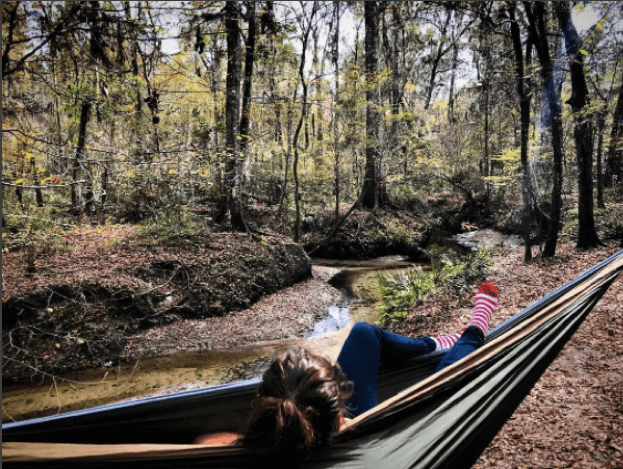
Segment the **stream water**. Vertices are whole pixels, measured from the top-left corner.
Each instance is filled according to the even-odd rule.
[[[145,357],[135,364],[120,365],[116,368],[102,369],[87,369],[59,379],[28,383],[3,387],[3,422],[55,414],[150,395],[159,395],[259,376],[277,354],[292,345],[301,344],[335,361],[353,323],[361,320],[374,323],[378,316],[378,271],[410,268],[412,263],[401,257],[386,257],[366,261],[343,261],[314,259],[313,264],[336,268],[336,274],[329,280],[330,284],[342,292],[342,302],[329,308],[324,316],[301,338],[286,339],[237,348],[185,353],[160,357]]]
[[[357,321],[375,322],[378,317],[378,307],[381,300],[378,288],[378,271],[406,269],[415,265],[399,255],[364,261],[353,261],[313,259],[315,265],[335,268],[336,272],[328,283],[342,292],[342,302],[329,308],[316,324],[301,337],[260,343],[250,346],[236,348],[184,353],[166,356],[142,358],[134,364],[120,365],[116,368],[84,370],[59,379],[41,381],[3,387],[3,422],[55,414],[150,395],[164,394],[259,376],[277,354],[294,344],[301,344],[335,361],[351,328]],[[483,229],[450,241],[456,244],[463,244],[467,250],[477,245],[506,244],[516,243],[516,239],[503,236]]]

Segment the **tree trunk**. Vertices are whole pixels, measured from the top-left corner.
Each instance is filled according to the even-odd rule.
[[[448,122],[451,124],[455,123],[456,119],[455,118],[454,108],[455,102],[454,93],[455,91],[456,73],[458,66],[458,49],[457,39],[453,39],[454,43],[453,44],[452,72],[450,85],[448,105]]]
[[[31,161],[31,171],[33,179],[33,186],[39,186],[39,182],[36,169],[36,164],[35,159],[33,156],[30,161]],[[42,190],[39,188],[34,188],[35,197],[35,201],[38,207],[43,208],[44,206]]]
[[[379,163],[380,159],[379,145],[380,123],[380,116],[378,108],[380,104],[377,89],[379,38],[379,15],[381,10],[376,1],[369,1],[364,3],[365,28],[365,72],[367,85],[366,94],[366,154],[365,173],[362,190],[362,205],[367,208],[375,208],[380,205],[388,202],[385,185],[381,184]]]
[[[605,112],[599,111],[597,115],[597,133],[598,137],[597,152],[597,206],[600,208],[605,208],[603,193],[604,184],[603,163],[603,136],[605,125]]]
[[[255,16],[256,6],[256,2],[252,1],[247,4],[248,31],[245,46],[245,62],[242,105],[242,115],[240,124],[241,144],[241,152],[246,155],[248,145],[250,129],[250,118],[251,106],[252,86],[253,70],[255,53],[256,31],[256,20]]]
[[[447,51],[449,49],[444,49],[445,39],[443,39],[438,45],[435,56],[432,61],[432,63],[427,93],[424,109],[429,109],[432,101],[432,97],[438,72],[439,65],[441,60]],[[441,36],[445,38],[452,15],[452,10],[448,10],[446,20],[440,32]]]
[[[81,181],[83,177],[84,169],[82,161],[86,156],[86,151],[85,147],[86,143],[87,127],[90,115],[92,104],[89,96],[82,101],[79,129],[78,141],[73,168],[73,175],[74,183],[72,186],[72,203],[74,207],[79,213],[83,212],[84,199],[82,191],[82,185]]]
[[[293,165],[294,191],[295,210],[296,214],[294,234],[294,241],[298,242],[300,238],[301,215],[300,210],[300,197],[298,173],[298,163],[299,159],[298,144],[299,137],[304,123],[306,123],[307,111],[307,96],[308,86],[304,75],[305,71],[306,52],[309,35],[312,27],[313,19],[317,9],[316,2],[313,2],[308,27],[303,32],[302,52],[299,70],[299,75],[302,86],[302,92],[301,103],[302,107],[299,121],[293,138],[294,158]],[[305,145],[308,144],[307,138]]]
[[[623,179],[623,149],[621,143],[623,135],[623,82],[619,89],[619,93],[613,117],[610,145],[606,165],[606,172],[605,183],[606,187],[611,187],[618,182],[620,184]]]
[[[223,52],[218,46],[218,35],[213,35],[213,57],[211,69],[212,73],[211,88],[213,103],[213,109],[215,126],[213,128],[213,132],[212,141],[214,149],[219,149],[220,145],[219,135],[221,126],[219,124],[223,122],[222,108],[219,105],[219,96],[221,92],[221,63]]]
[[[578,170],[578,186],[579,190],[578,209],[579,224],[578,229],[577,249],[585,250],[602,245],[596,231],[594,217],[593,177],[593,120],[586,110],[588,103],[588,91],[583,66],[583,54],[579,51],[582,42],[572,22],[569,7],[566,2],[560,2],[555,4],[556,11],[560,27],[565,37],[566,52],[570,62],[570,70],[572,85],[572,97],[566,102],[571,106],[574,117],[574,133]]]
[[[241,48],[239,20],[239,15],[237,7],[238,2],[227,1],[225,7],[225,25],[227,33],[227,56],[226,101],[226,146],[227,160],[221,204],[221,210],[215,221],[228,223],[228,229],[246,231],[247,227],[242,215],[242,211],[240,195],[240,170],[241,162],[238,137],[240,136],[240,93],[241,71]]]
[[[549,50],[548,38],[545,26],[546,11],[544,2],[531,2],[525,1],[524,4],[528,20],[530,34],[541,64],[541,75],[544,82],[544,92],[547,102],[551,109],[551,126],[553,157],[553,174],[551,204],[551,210],[549,214],[548,232],[543,252],[543,257],[555,257],[558,234],[560,229],[560,223],[562,207],[562,187],[563,177],[562,164],[564,157],[562,144],[563,138],[561,108],[556,87],[553,65]]]
[[[400,104],[402,96],[400,82],[401,78],[399,66],[399,53],[400,49],[399,40],[399,34],[402,29],[401,19],[399,9],[399,4],[392,4],[393,35],[393,45],[391,48],[391,63],[392,73],[391,96],[391,112],[392,114],[391,135],[392,148],[395,152],[399,146],[398,141],[399,123],[397,117],[400,112]]]
[[[340,157],[339,144],[338,140],[339,136],[337,121],[338,116],[336,106],[339,99],[339,51],[340,17],[339,11],[340,9],[340,1],[333,1],[334,10],[335,32],[332,44],[332,59],[334,66],[334,84],[335,90],[332,108],[333,112],[331,125],[332,125],[334,144],[334,186],[335,200],[334,227],[337,226],[339,218],[340,192],[340,182],[339,165]]]
[[[530,232],[530,220],[532,209],[532,188],[530,172],[528,161],[529,128],[530,122],[530,91],[524,71],[524,64],[519,26],[515,20],[515,8],[514,4],[510,4],[509,11],[511,22],[511,32],[515,57],[515,67],[517,78],[517,86],[520,103],[521,120],[520,143],[521,160],[523,173],[522,178],[522,197],[523,205],[522,226],[524,238],[524,263],[532,262],[532,254]]]

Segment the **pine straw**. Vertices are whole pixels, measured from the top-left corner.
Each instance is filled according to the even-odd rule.
[[[623,354],[623,310],[619,307],[623,302],[623,278],[618,278],[611,287],[482,455],[474,467],[478,469],[540,467],[623,468]],[[500,292],[499,305],[490,326],[494,327],[544,296],[619,250],[613,246],[586,252],[577,252],[572,244],[558,246],[556,261],[539,260],[530,266],[523,263],[523,247],[507,249],[494,256],[495,265],[491,270],[489,280],[498,285]],[[439,335],[451,333],[468,323],[474,295],[467,295],[463,300],[448,298],[431,300],[412,311],[400,332],[416,335]]]

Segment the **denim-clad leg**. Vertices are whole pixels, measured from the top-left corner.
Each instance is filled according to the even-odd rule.
[[[353,396],[345,403],[353,418],[377,405],[378,368],[380,363],[391,361],[396,363],[409,358],[423,355],[435,351],[436,344],[430,337],[410,338],[387,332],[374,325],[359,321],[352,329],[341,350],[338,361],[347,378],[355,383]],[[438,364],[437,372],[461,359],[482,345],[483,339],[480,331],[472,326],[467,328],[459,339]]]
[[[343,346],[337,361],[342,368],[347,378],[355,383],[354,394],[346,403],[353,417],[357,416],[375,406],[377,402],[378,367],[381,362],[389,361],[398,362],[405,359],[430,353],[435,350],[435,342],[428,337],[418,338],[410,338],[387,332],[374,325],[363,322],[358,322],[351,331]]]
[[[450,350],[445,355],[439,363],[435,371],[439,371],[463,358],[475,350],[483,344],[482,332],[474,326],[471,326],[466,329],[458,340]]]

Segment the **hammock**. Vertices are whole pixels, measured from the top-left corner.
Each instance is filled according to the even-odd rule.
[[[393,368],[385,367],[380,370],[378,396],[380,404],[353,420],[352,424],[336,436],[334,443],[301,466],[308,468],[351,468],[374,467],[409,468],[466,468],[471,467],[580,325],[623,268],[623,250],[548,295],[491,331],[483,346],[463,359],[438,373],[433,373],[444,352],[433,353]],[[199,434],[214,431],[236,431],[244,425],[259,379],[240,382],[88,409],[59,415],[3,425],[3,464],[7,467],[123,467],[238,468],[257,466],[254,455],[243,447],[210,447],[186,444]]]

